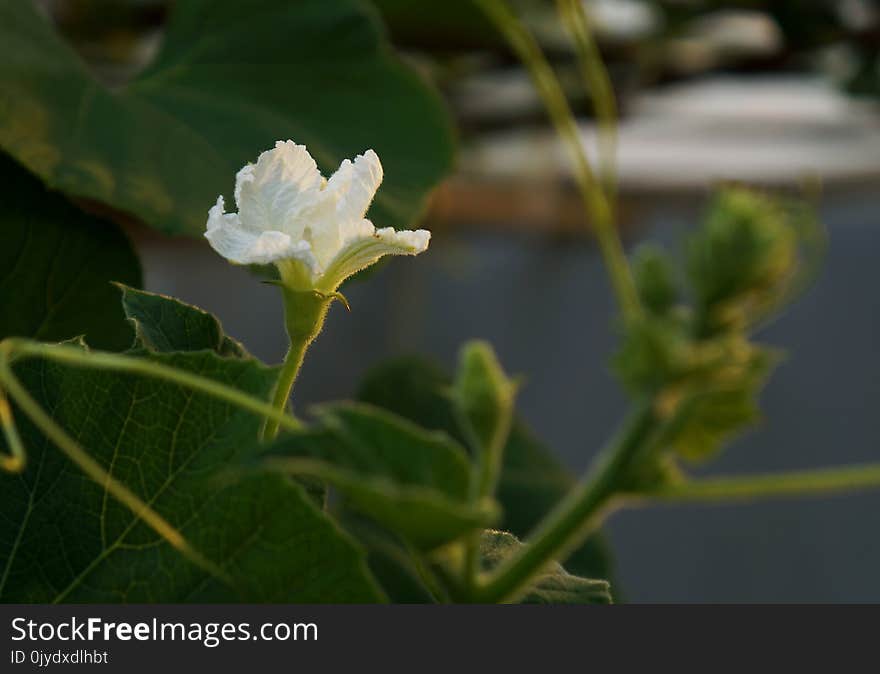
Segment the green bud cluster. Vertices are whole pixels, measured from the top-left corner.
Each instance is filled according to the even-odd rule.
[[[799,227],[793,220],[796,213],[782,202],[760,193],[740,188],[730,188],[719,192],[710,208],[702,228],[687,241],[687,272],[695,297],[695,307],[703,323],[700,327],[703,332],[745,329],[755,322],[785,294],[798,268]]]
[[[644,312],[625,324],[622,344],[613,361],[617,375],[632,394],[652,398],[656,415],[667,423],[664,447],[689,460],[705,459],[718,451],[725,441],[759,419],[758,395],[780,354],[751,340],[749,331],[786,302],[800,277],[802,232],[799,211],[761,193],[741,188],[726,188],[715,197],[701,227],[687,239],[684,283],[676,277],[675,267],[666,252],[656,247],[644,247],[634,256],[633,271]]]

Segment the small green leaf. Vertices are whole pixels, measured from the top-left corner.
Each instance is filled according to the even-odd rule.
[[[545,604],[610,604],[612,600],[608,581],[584,578],[569,574],[560,564],[552,563],[533,582],[526,594],[520,599],[520,603]],[[506,532],[488,530],[483,533],[481,540],[481,565],[483,571],[490,571],[524,545],[516,537]]]
[[[83,335],[92,346],[108,349],[125,349],[131,342],[131,332],[122,319],[117,293],[111,285],[113,280],[135,285],[141,283],[141,272],[138,260],[127,238],[114,224],[84,213],[73,206],[62,196],[49,191],[7,156],[0,154],[0,182],[3,186],[3,205],[0,217],[0,339],[13,336],[34,338],[45,341],[62,341]]]
[[[514,420],[503,455],[503,464],[496,496],[504,509],[501,526],[518,536],[525,537],[538,522],[575,484],[575,478],[548,449],[539,443],[521,422]],[[443,430],[464,442],[448,392],[451,385],[449,378],[430,362],[420,358],[404,357],[389,361],[371,371],[363,381],[358,394],[359,399],[391,411],[428,429]],[[585,544],[572,553],[566,563],[570,569],[581,575],[610,579],[613,572],[610,551],[601,534],[594,534]]]
[[[248,355],[243,346],[233,339],[225,335],[217,318],[206,311],[173,298],[136,289],[119,284],[125,315],[134,327],[137,346],[156,352],[195,351],[209,349],[221,356],[244,358]]]
[[[497,511],[493,503],[487,502],[474,506],[468,502],[471,476],[470,467],[463,449],[445,433],[426,431],[403,419],[371,406],[345,403],[319,408],[318,424],[309,430],[284,435],[266,450],[262,458],[266,464],[284,472],[315,477],[333,485],[349,500],[351,505],[420,548],[431,549],[496,520]]]
[[[453,148],[451,126],[439,99],[412,70],[394,55],[383,38],[378,21],[356,0],[248,0],[188,0],[172,4],[158,56],[134,81],[111,89],[98,81],[30,1],[0,2],[0,146],[54,188],[103,203],[165,232],[196,235],[204,231],[207,211],[221,193],[231,196],[235,172],[276,141],[290,138],[307,146],[325,174],[336,169],[342,160],[372,148],[381,156],[386,178],[369,214],[377,226],[407,227],[420,215],[425,197],[451,167]]]
[[[491,346],[487,342],[473,341],[462,347],[459,366],[453,388],[453,401],[460,414],[460,418],[468,434],[472,436],[481,452],[501,452],[507,439],[512,418],[516,386],[505,374]]]

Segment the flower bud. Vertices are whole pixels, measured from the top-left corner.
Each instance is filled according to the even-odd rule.
[[[704,317],[703,331],[713,332],[721,329],[746,327],[766,308],[785,293],[794,275],[798,259],[797,250],[798,239],[796,230],[787,211],[775,201],[757,192],[741,188],[729,188],[719,193],[711,207],[701,230],[692,236],[687,247],[687,269],[696,297],[698,313]]]

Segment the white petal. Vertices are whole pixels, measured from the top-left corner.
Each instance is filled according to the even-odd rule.
[[[423,230],[396,231],[392,227],[375,230],[370,236],[358,237],[348,242],[330,263],[318,282],[318,289],[324,292],[334,292],[345,279],[357,272],[369,266],[385,255],[415,255],[425,251],[429,244],[430,232]],[[368,220],[363,222],[372,227]]]
[[[378,156],[371,148],[362,155],[358,155],[353,162],[347,159],[342,162],[339,168],[328,181],[326,188],[327,193],[336,201],[336,215],[340,221],[353,221],[363,219],[383,179],[383,169]]]
[[[375,232],[370,222],[363,218],[382,180],[383,172],[379,159],[374,151],[368,150],[362,155],[357,156],[353,162],[347,159],[342,162],[339,168],[329,180],[320,198],[320,206],[311,210],[307,236],[312,242],[315,254],[320,263],[325,266],[354,238],[370,236]]]
[[[286,233],[275,231],[256,232],[242,227],[238,214],[224,214],[224,201],[222,197],[218,197],[217,203],[210,209],[205,236],[216,251],[228,260],[237,264],[268,264],[287,259],[298,259],[305,263],[314,274],[318,267],[308,242],[294,240]]]
[[[339,254],[341,250],[354,240],[372,237],[375,232],[375,228],[369,220],[359,219],[352,221],[338,221],[332,214],[329,218],[317,220],[308,229],[308,237],[312,244],[314,253],[321,267],[326,269]]]
[[[303,229],[306,223],[301,216],[318,197],[324,182],[314,160],[304,146],[288,141],[277,141],[274,149],[261,153],[256,164],[250,164],[241,169],[236,176],[235,197],[243,227],[255,232],[272,230],[286,233],[295,239],[301,239]]]

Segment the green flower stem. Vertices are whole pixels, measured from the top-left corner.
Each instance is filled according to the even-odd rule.
[[[220,568],[192,547],[178,530],[123,484],[117,481],[50,417],[30,395],[13,374],[6,360],[0,358],[0,383],[19,407],[44,434],[61,449],[63,453],[91,479],[132,511],[136,518],[144,522],[171,545],[191,561],[220,579],[225,579],[226,575]]]
[[[323,327],[329,307],[336,296],[310,291],[297,292],[282,287],[285,313],[285,323],[290,345],[273,392],[271,405],[274,410],[283,413],[286,407],[303,362],[307,349],[318,335]],[[267,417],[260,437],[264,440],[271,440],[277,436],[279,428],[277,417]]]
[[[626,495],[627,504],[637,505],[654,502],[715,502],[840,493],[880,487],[880,463],[866,464],[788,472],[700,479],[661,487],[652,491]]]
[[[637,406],[621,432],[600,456],[597,464],[585,481],[571,492],[542,522],[529,537],[520,552],[504,562],[475,590],[474,597],[478,603],[492,603],[514,601],[551,560],[561,559],[598,527],[611,508],[620,504],[615,502],[616,493],[634,457],[657,436],[657,423],[649,400]]]
[[[303,426],[297,419],[252,396],[208,378],[146,359],[112,353],[89,351],[73,346],[48,344],[19,339],[8,339],[0,344],[0,363],[9,363],[13,359],[28,357],[37,357],[77,367],[123,372],[169,381],[214,397],[263,417],[273,418],[280,426],[293,430],[300,430]]]
[[[585,150],[576,120],[559,82],[536,40],[509,9],[503,0],[474,0],[495,24],[528,69],[538,92],[560,137],[566,142],[572,153],[576,170],[575,175],[579,189],[592,221],[603,257],[607,267],[618,302],[625,317],[630,318],[640,313],[640,303],[633,278],[616,227],[612,203],[595,177]]]
[[[307,345],[302,343],[296,344],[291,342],[276,383],[272,396],[271,406],[274,410],[284,412],[294,384],[304,359]],[[265,441],[273,439],[277,436],[279,429],[277,421],[271,418],[266,418],[261,433],[261,439]]]

